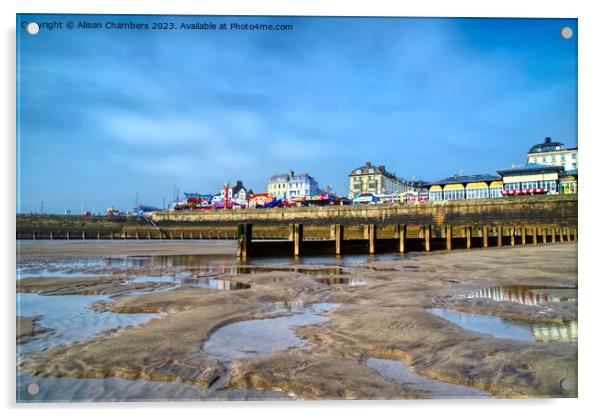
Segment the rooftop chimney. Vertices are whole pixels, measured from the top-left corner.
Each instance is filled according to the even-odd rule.
[[[551,139],[550,137],[546,137],[545,140],[545,142],[546,144],[551,143]]]
[[[370,162],[366,162],[365,165],[366,167],[370,168],[371,167],[371,163]]]

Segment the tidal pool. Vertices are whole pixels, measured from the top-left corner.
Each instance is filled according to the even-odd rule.
[[[281,350],[306,346],[307,343],[295,335],[293,327],[326,322],[328,319],[320,314],[337,308],[340,304],[324,303],[318,303],[300,307],[291,315],[267,319],[247,320],[226,325],[214,331],[204,344],[202,349],[212,357],[224,361],[269,354]]]
[[[530,322],[515,320],[511,320],[493,316],[489,316],[471,313],[458,312],[453,310],[437,308],[427,309],[428,312],[451,322],[461,327],[471,331],[488,334],[498,338],[507,339],[512,339],[542,343],[560,342],[576,344],[578,342],[577,325],[577,321],[571,321],[561,324],[541,322]]]
[[[100,332],[126,326],[139,324],[158,315],[156,314],[124,314],[108,312],[98,312],[91,309],[90,305],[95,302],[107,300],[109,297],[98,295],[73,295],[47,296],[31,293],[17,293],[17,316],[41,316],[36,324],[53,331],[38,335],[26,343],[17,345],[18,355],[39,351],[52,347],[69,343],[74,341],[86,339]]]
[[[366,360],[366,366],[375,370],[385,377],[403,383],[411,385],[411,388],[426,392],[429,397],[438,399],[451,398],[484,398],[492,396],[489,393],[472,387],[456,384],[445,383],[437,380],[420,376],[413,373],[410,368],[402,362],[398,361],[374,358],[371,357]]]

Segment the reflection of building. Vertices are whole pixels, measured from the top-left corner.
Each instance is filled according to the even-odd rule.
[[[518,286],[510,286],[508,287],[502,287],[484,288],[468,294],[466,298],[477,298],[490,299],[497,302],[511,302],[526,305],[537,305],[549,302],[558,302],[562,299],[556,295],[551,295],[546,291],[540,289],[536,289]]]
[[[536,342],[543,343],[551,343],[556,342],[571,343],[575,344],[578,343],[578,325],[577,321],[570,321],[567,323],[560,324],[552,323],[535,323],[531,324],[531,331]]]
[[[565,148],[564,144],[560,142],[552,142],[551,138],[547,137],[544,142],[533,146],[530,150],[527,157],[527,164],[534,164],[558,166],[563,167],[565,171],[569,172],[570,171],[578,170],[578,148]]]
[[[316,180],[307,173],[295,175],[294,171],[292,170],[285,174],[279,174],[271,177],[268,182],[268,194],[274,197],[282,199],[286,199],[310,197],[321,193]]]
[[[487,174],[480,174],[482,175],[455,176],[432,182],[429,188],[429,201],[441,201],[465,199],[472,199],[495,198],[501,197],[502,186],[501,177]]]
[[[385,165],[373,166],[370,162],[366,162],[364,166],[354,169],[349,175],[349,198],[354,198],[361,194],[366,194],[366,193],[386,195],[399,194],[410,191],[418,193],[425,189],[425,185],[423,181],[408,181],[397,177],[394,173],[386,171]]]
[[[507,195],[534,194],[557,194],[559,178],[563,171],[562,166],[531,164],[517,166],[507,169],[497,171],[503,178],[504,189],[502,194]]]

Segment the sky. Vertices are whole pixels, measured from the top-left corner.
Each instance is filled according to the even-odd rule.
[[[495,174],[497,170],[525,162],[528,149],[548,136],[571,147],[577,146],[577,19],[352,18],[63,15],[18,15],[17,32],[17,212],[79,213],[81,209],[99,212],[111,207],[130,211],[136,202],[157,207],[173,201],[175,188],[182,192],[218,193],[225,183],[240,180],[255,192],[266,191],[268,177],[291,170],[310,173],[322,187],[330,185],[338,195],[348,195],[348,173],[369,161],[407,179],[435,180],[457,174]],[[117,22],[190,24],[194,22],[291,24],[293,31],[197,30],[66,29],[67,22]],[[34,37],[21,28],[21,22],[63,22],[63,29],[43,29]],[[572,27],[574,35],[570,40],[560,36],[561,27]]]

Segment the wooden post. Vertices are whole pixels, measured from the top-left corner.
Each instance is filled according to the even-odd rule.
[[[139,238],[139,233],[137,230],[135,233],[135,239],[138,240]]]
[[[467,249],[471,249],[472,230],[472,228],[473,227],[469,226],[465,228],[466,242],[466,247]]]
[[[526,227],[524,226],[522,226],[521,231],[521,243],[522,245],[526,245]]]
[[[50,234],[50,240],[53,240],[54,236],[53,238],[53,231],[51,231]]]
[[[536,227],[532,227],[531,229],[532,233],[532,241],[533,245],[537,245],[537,229]]]
[[[147,236],[148,240],[151,240],[151,232],[149,232],[151,231],[147,232]]]
[[[556,242],[556,227],[552,227],[551,230],[551,240],[554,245]]]
[[[370,229],[369,225],[364,225],[364,239],[369,240],[370,233]]]
[[[85,231],[82,231],[81,236],[82,240],[85,240],[86,239],[85,235]]]
[[[425,248],[426,252],[430,252],[430,245],[431,231],[431,227],[430,225],[426,225],[425,227],[424,225],[424,230]]]
[[[405,250],[406,228],[406,227],[405,223],[402,225],[397,225],[397,229],[399,236],[399,252],[404,254]]]
[[[302,248],[303,236],[303,224],[295,224],[294,227],[294,256],[300,256]]]
[[[498,226],[497,229],[497,245],[498,247],[502,247],[503,245],[503,226]]]
[[[35,229],[32,233],[32,239],[35,240],[36,240],[36,233]]]
[[[376,247],[377,231],[377,226],[374,224],[370,224],[369,226],[368,224],[369,240],[369,253],[374,255]]]
[[[100,240],[100,231],[97,231],[97,240]]]
[[[292,225],[289,225],[289,234],[288,239],[289,241],[293,241],[294,239],[295,231],[294,224],[290,224]]]
[[[482,229],[483,247],[483,248],[487,248],[488,246],[489,229],[487,226],[483,226]]]
[[[453,235],[452,230],[453,226],[449,225],[451,226],[446,226],[445,230],[446,236],[446,248],[447,250],[451,250],[452,248],[452,241]]]
[[[237,239],[238,239],[237,257],[244,260],[251,254],[252,250],[252,224],[249,223],[245,224],[239,224],[238,227]]]
[[[336,226],[338,225],[331,225],[330,228],[330,240],[336,240]]]
[[[547,233],[548,229],[547,228],[543,228],[543,238],[542,240],[544,245],[548,244],[547,243]]]
[[[573,236],[575,241],[577,241],[578,228],[576,227],[574,227],[573,230]]]
[[[564,242],[564,227],[559,227],[559,234],[560,242]]]
[[[511,246],[515,246],[515,236],[516,230],[515,226],[511,226],[510,229],[510,242]]]
[[[332,225],[334,226],[335,248],[335,254],[337,255],[341,255],[342,253],[344,238],[344,226],[340,224],[336,224],[338,225]],[[332,232],[332,228],[331,226],[331,230]]]

